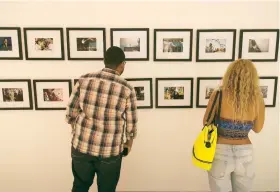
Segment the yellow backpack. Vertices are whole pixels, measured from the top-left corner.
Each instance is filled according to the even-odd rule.
[[[209,121],[213,112],[213,110],[217,101],[218,95],[219,97],[219,101],[218,112],[214,117],[213,121],[208,125],[206,124],[198,136],[193,146],[192,163],[196,166],[207,171],[211,170],[213,160],[215,155],[217,139],[218,133],[217,134],[217,129],[220,118],[221,105],[222,97],[222,91],[217,91],[210,111],[206,122],[210,122]]]

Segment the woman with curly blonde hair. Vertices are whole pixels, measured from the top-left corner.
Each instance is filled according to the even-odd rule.
[[[251,190],[255,174],[253,164],[253,148],[248,135],[251,129],[258,134],[262,130],[265,116],[265,105],[259,85],[259,77],[256,69],[253,63],[248,60],[239,59],[230,64],[223,78],[222,86],[217,90],[212,93],[205,113],[203,123],[207,124],[206,120],[209,112],[214,100],[215,94],[221,92],[220,97],[222,94],[220,118],[218,122],[218,135],[217,146],[214,160],[212,165],[212,169],[208,172],[209,180],[211,191],[218,192],[226,192],[230,191],[237,192],[248,192]],[[217,111],[219,107],[217,101],[214,110]]]

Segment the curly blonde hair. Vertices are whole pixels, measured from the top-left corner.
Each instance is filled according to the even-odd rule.
[[[247,112],[252,108],[253,114],[257,112],[259,107],[260,99],[262,99],[262,96],[259,85],[259,77],[256,69],[253,63],[249,60],[240,59],[231,63],[228,68],[223,78],[222,88],[227,95],[227,102],[233,107],[234,111],[234,118],[236,121],[237,114],[243,121],[243,114]]]

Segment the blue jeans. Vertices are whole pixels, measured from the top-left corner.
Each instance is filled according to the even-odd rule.
[[[208,173],[209,181],[210,188],[212,192],[227,192],[231,191],[236,192],[250,192],[252,187],[253,181],[255,175],[253,163],[253,148],[251,144],[247,145],[233,145],[217,144],[215,156],[211,169]]]

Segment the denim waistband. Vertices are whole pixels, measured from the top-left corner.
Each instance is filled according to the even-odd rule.
[[[233,149],[240,150],[248,150],[253,149],[253,145],[251,144],[234,145],[226,144],[217,144],[217,148],[220,149],[229,150]]]

